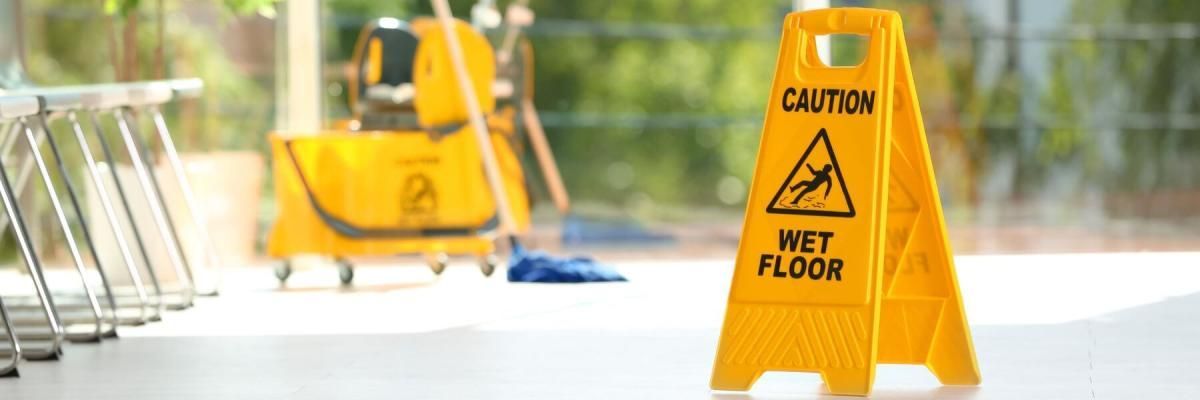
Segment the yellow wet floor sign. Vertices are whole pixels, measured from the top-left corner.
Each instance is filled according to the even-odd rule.
[[[981,381],[959,291],[899,16],[895,12],[869,9],[835,8],[789,14],[786,18],[778,61],[711,383],[715,390],[747,390],[764,371],[819,372],[831,393],[863,395],[870,392],[877,363],[925,365],[943,384],[974,385]],[[827,67],[817,58],[814,35],[854,34],[867,36],[869,43],[865,61],[854,67]]]

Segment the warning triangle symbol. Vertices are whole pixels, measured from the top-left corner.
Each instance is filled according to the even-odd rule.
[[[841,217],[855,217],[855,210],[827,133],[825,129],[821,128],[782,184],[767,208],[767,213]]]

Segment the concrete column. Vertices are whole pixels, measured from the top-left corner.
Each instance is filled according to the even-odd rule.
[[[280,3],[282,23],[278,24],[277,67],[277,111],[276,128],[293,135],[317,133],[322,126],[323,108],[322,76],[321,5],[319,0],[288,0]]]
[[[826,8],[830,8],[830,0],[793,0],[793,10],[798,11],[803,11]],[[831,45],[829,36],[818,36],[816,40],[818,49],[819,57],[827,63],[832,62],[832,58]]]

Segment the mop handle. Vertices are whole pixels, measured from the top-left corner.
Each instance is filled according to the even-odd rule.
[[[489,132],[473,86],[467,70],[462,49],[454,24],[454,20],[447,0],[431,0],[434,11],[446,36],[446,43],[461,94],[466,103],[470,125],[472,126],[481,152],[485,172],[495,203],[500,220],[499,235],[508,235],[515,240],[516,225],[512,214]]]
[[[538,114],[533,102],[532,77],[531,71],[533,67],[531,60],[527,58],[525,62],[525,67],[527,84],[520,102],[520,112],[527,128],[527,132],[545,181],[549,189],[552,200],[560,212],[566,214],[569,210],[569,197],[564,185],[553,154],[551,150]],[[498,61],[503,65],[510,63],[518,38],[521,24],[516,21],[508,21],[507,30],[497,57]],[[508,7],[527,7],[528,0],[517,0]]]
[[[554,156],[551,151],[538,115],[532,100],[528,96],[521,100],[521,111],[531,143],[549,189],[553,201],[561,213],[567,213],[569,209],[569,198],[556,163]]]

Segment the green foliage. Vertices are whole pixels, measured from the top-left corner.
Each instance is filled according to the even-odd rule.
[[[248,15],[254,13],[269,17],[275,16],[274,8],[274,4],[282,0],[223,0],[224,7],[237,15]]]
[[[1194,40],[1164,38],[1152,40],[1090,41],[1068,41],[1057,47],[1053,55],[1050,84],[1041,94],[1041,104],[1061,120],[1078,122],[1077,126],[1051,127],[1044,132],[1038,149],[1039,163],[1047,168],[1059,168],[1064,160],[1079,158],[1090,177],[1115,191],[1176,189],[1200,186],[1200,163],[1194,161],[1200,152],[1200,137],[1195,130],[1183,131],[1155,126],[1170,122],[1172,116],[1200,114],[1200,104],[1194,65],[1200,64],[1200,42]],[[1156,2],[1154,7],[1145,7],[1142,2],[1123,0],[1075,2],[1070,12],[1071,22],[1094,26],[1122,27],[1140,24],[1161,28],[1170,23],[1194,24],[1200,17],[1200,5],[1193,1],[1169,0]],[[1147,128],[1112,126],[1113,123],[1136,122],[1139,115],[1152,117]],[[1108,146],[1117,146],[1125,151],[1115,154],[1104,149]]]
[[[778,32],[787,3],[747,5],[743,3],[712,0],[666,0],[651,2],[578,2],[532,1],[540,20],[579,21],[590,24],[635,24],[691,30],[673,37],[636,36],[558,36],[551,32],[532,37],[536,56],[536,103],[543,112],[567,117],[598,116],[599,122],[593,125],[560,124],[549,132],[571,194],[586,201],[619,205],[641,216],[686,217],[667,213],[668,209],[685,210],[715,207],[741,210],[742,202],[723,203],[718,182],[731,176],[744,189],[749,186],[765,102],[768,97],[778,40],[759,36],[737,36],[737,32]],[[728,37],[697,37],[699,32],[734,32]]]
[[[272,126],[272,83],[269,76],[264,77],[237,65],[231,60],[217,26],[188,18],[179,12],[180,2],[168,1],[166,5],[165,54],[166,77],[197,77],[203,79],[206,87],[196,115],[203,118],[194,119],[180,129],[182,150],[264,148],[264,135]],[[77,0],[37,0],[26,2],[28,15],[46,17],[26,19],[28,74],[34,82],[48,86],[103,83],[113,81],[115,75],[110,60],[109,49],[104,40],[107,34],[99,5],[80,6]],[[143,19],[136,33],[139,68],[143,73],[142,79],[148,79],[154,68],[154,52],[158,42],[158,26],[151,20]],[[172,126],[178,126],[175,113],[167,113]],[[73,13],[52,14],[47,10],[73,10]],[[141,7],[151,7],[154,1],[141,1]],[[246,3],[266,4],[271,2],[255,0]],[[127,6],[138,2],[123,2]]]
[[[137,10],[141,0],[106,0],[104,4],[104,10],[107,14],[114,15],[118,15],[123,17],[127,15],[132,11]]]
[[[255,13],[269,17],[274,15],[274,4],[282,0],[219,0],[225,9],[237,15],[247,15]],[[105,0],[104,5],[104,10],[106,14],[124,17],[131,12],[138,10],[142,3],[142,0]]]

